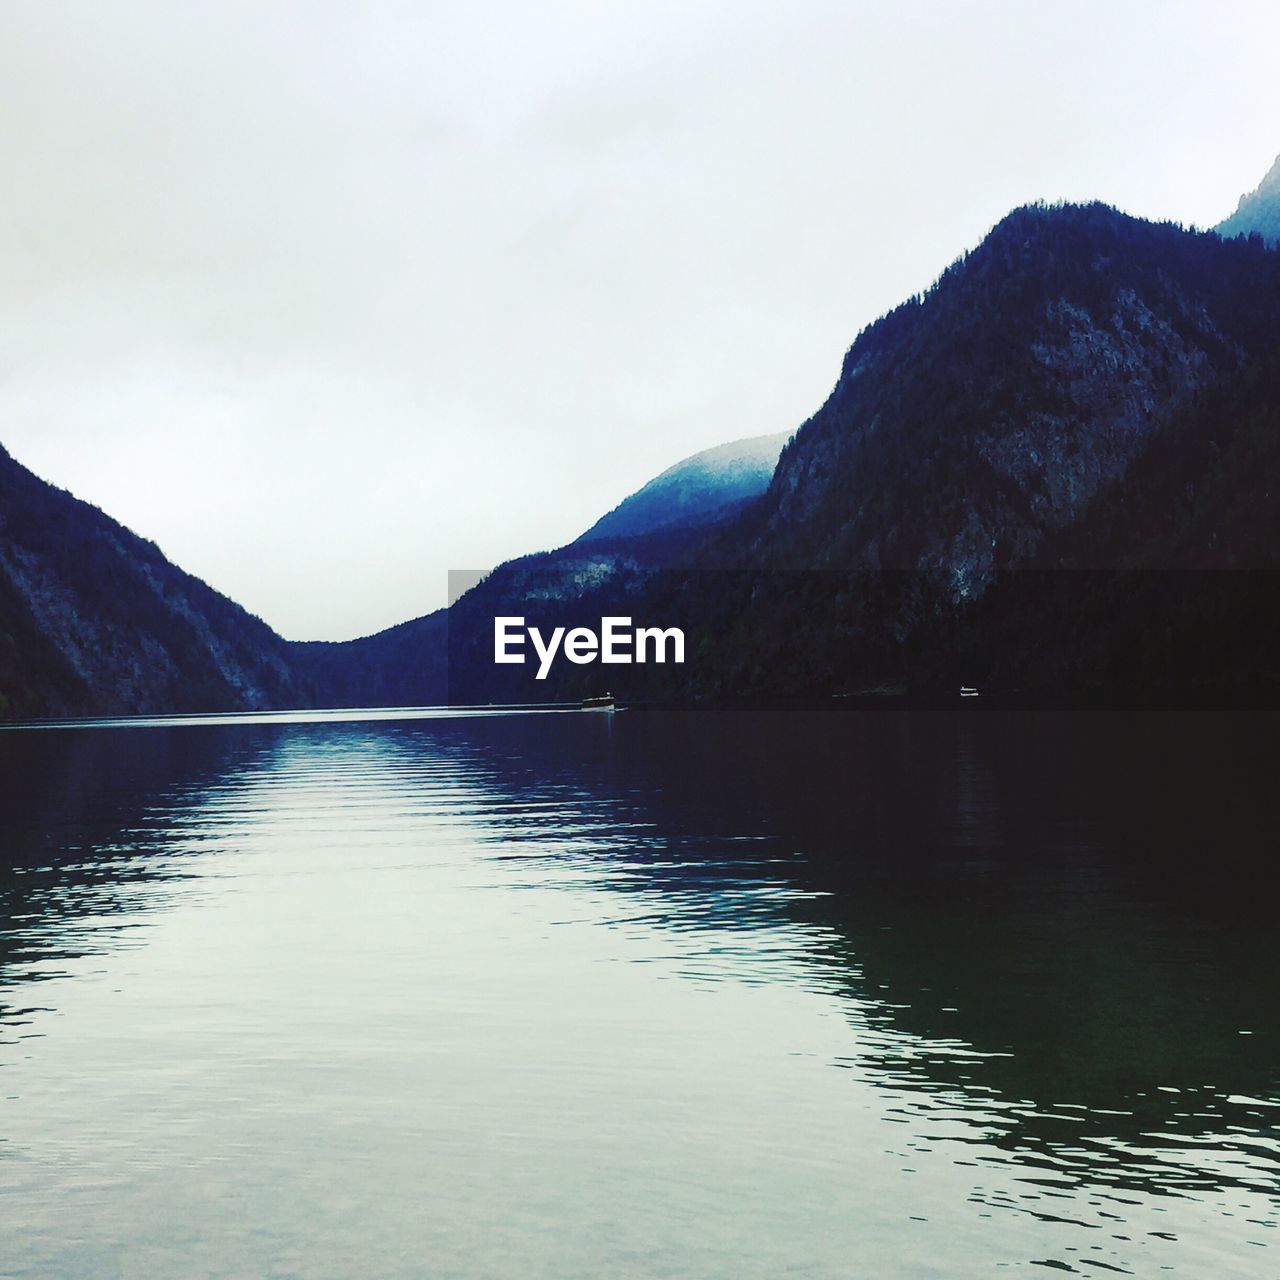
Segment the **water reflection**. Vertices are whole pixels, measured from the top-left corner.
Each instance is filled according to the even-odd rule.
[[[230,731],[200,735],[156,732],[131,738],[125,750],[115,733],[14,733],[0,735],[0,974],[3,990],[23,990],[23,984],[66,973],[61,962],[129,944],[135,924],[131,916],[164,908],[166,884],[184,874],[175,858],[184,848],[178,833],[185,816],[198,810],[204,799],[237,770],[263,758],[264,746],[245,742]],[[0,1000],[0,1028],[15,1024],[9,1008]]]
[[[1270,717],[1195,715],[772,711],[161,728],[126,735],[108,728],[0,737],[4,850],[0,1065],[16,1040],[45,1033],[58,1006],[40,995],[54,985],[69,1000],[92,967],[129,945],[145,965],[148,931],[167,912],[192,929],[221,912],[234,927],[226,947],[273,927],[296,931],[302,975],[279,974],[271,1029],[239,1012],[246,995],[203,966],[192,999],[211,1001],[238,1035],[267,1035],[294,1065],[331,1053],[338,1026],[361,1052],[397,1024],[415,1061],[442,1041],[456,1060],[489,1061],[464,1029],[484,1011],[551,1072],[554,1092],[636,1137],[633,1093],[702,1100],[660,1136],[669,1152],[721,1106],[747,1124],[763,1055],[784,1055],[769,1105],[781,1132],[809,1133],[811,1168],[777,1172],[778,1149],[756,1150],[753,1192],[833,1200],[837,1188],[869,1187],[902,1210],[892,1221],[821,1219],[826,1241],[810,1265],[832,1275],[841,1250],[876,1230],[884,1274],[919,1274],[906,1261],[940,1226],[959,1249],[948,1275],[1037,1263],[1058,1269],[1253,1275],[1275,1246],[1280,1075],[1277,958],[1270,931],[1277,741]],[[707,1000],[754,1000],[727,1076],[693,1054]],[[667,1037],[645,1036],[601,1081],[597,1056],[628,1021]],[[450,1075],[449,1105],[478,1123],[495,1101]],[[567,1051],[561,1005],[577,999],[596,1010]],[[707,1180],[717,1170],[704,1144],[681,1167],[682,1179]],[[448,973],[422,1013],[423,954]],[[817,1246],[788,1227],[776,1237],[782,1259]],[[706,1213],[734,1215],[732,1177],[722,1169],[724,1203],[707,1202]],[[638,1002],[609,1018],[600,985]],[[637,1254],[632,1271],[659,1271],[660,1257]],[[598,1210],[603,1221],[627,1210],[625,1198]],[[686,1242],[675,1269],[696,1274]],[[450,1151],[458,1176],[476,1159]],[[383,1100],[413,1111],[410,1091]],[[739,1248],[767,1256],[750,1231]],[[730,1250],[734,1274],[757,1274]],[[311,1008],[322,984],[329,1008]]]

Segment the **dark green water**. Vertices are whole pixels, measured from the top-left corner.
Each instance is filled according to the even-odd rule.
[[[1255,1278],[1280,1275],[1280,954],[1275,931],[1280,744],[1274,716],[1012,711],[960,705],[955,711],[538,714],[0,731],[0,1275],[28,1277],[681,1276],[986,1277],[1000,1272]]]

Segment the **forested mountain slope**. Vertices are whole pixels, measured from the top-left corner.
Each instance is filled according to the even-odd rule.
[[[36,477],[0,447],[0,717],[244,709],[306,705],[314,694],[294,669],[289,646],[263,622],[167,560],[158,548],[95,508]]]

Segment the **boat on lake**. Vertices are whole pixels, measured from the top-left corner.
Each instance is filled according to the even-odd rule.
[[[606,693],[605,695],[587,698],[581,701],[580,709],[586,711],[605,711],[612,712],[615,708],[615,701],[612,694]]]

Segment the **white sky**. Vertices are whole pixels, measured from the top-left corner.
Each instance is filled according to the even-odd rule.
[[[1280,152],[1280,6],[1272,2],[777,2],[293,3],[7,0],[0,16],[0,442],[42,476],[99,505],[292,638],[345,638],[400,621],[444,603],[447,572],[566,542],[637,486],[687,453],[734,438],[794,428],[822,401],[858,328],[930,280],[1012,206],[1036,198],[1102,198],[1134,213],[1210,225],[1227,214]]]

